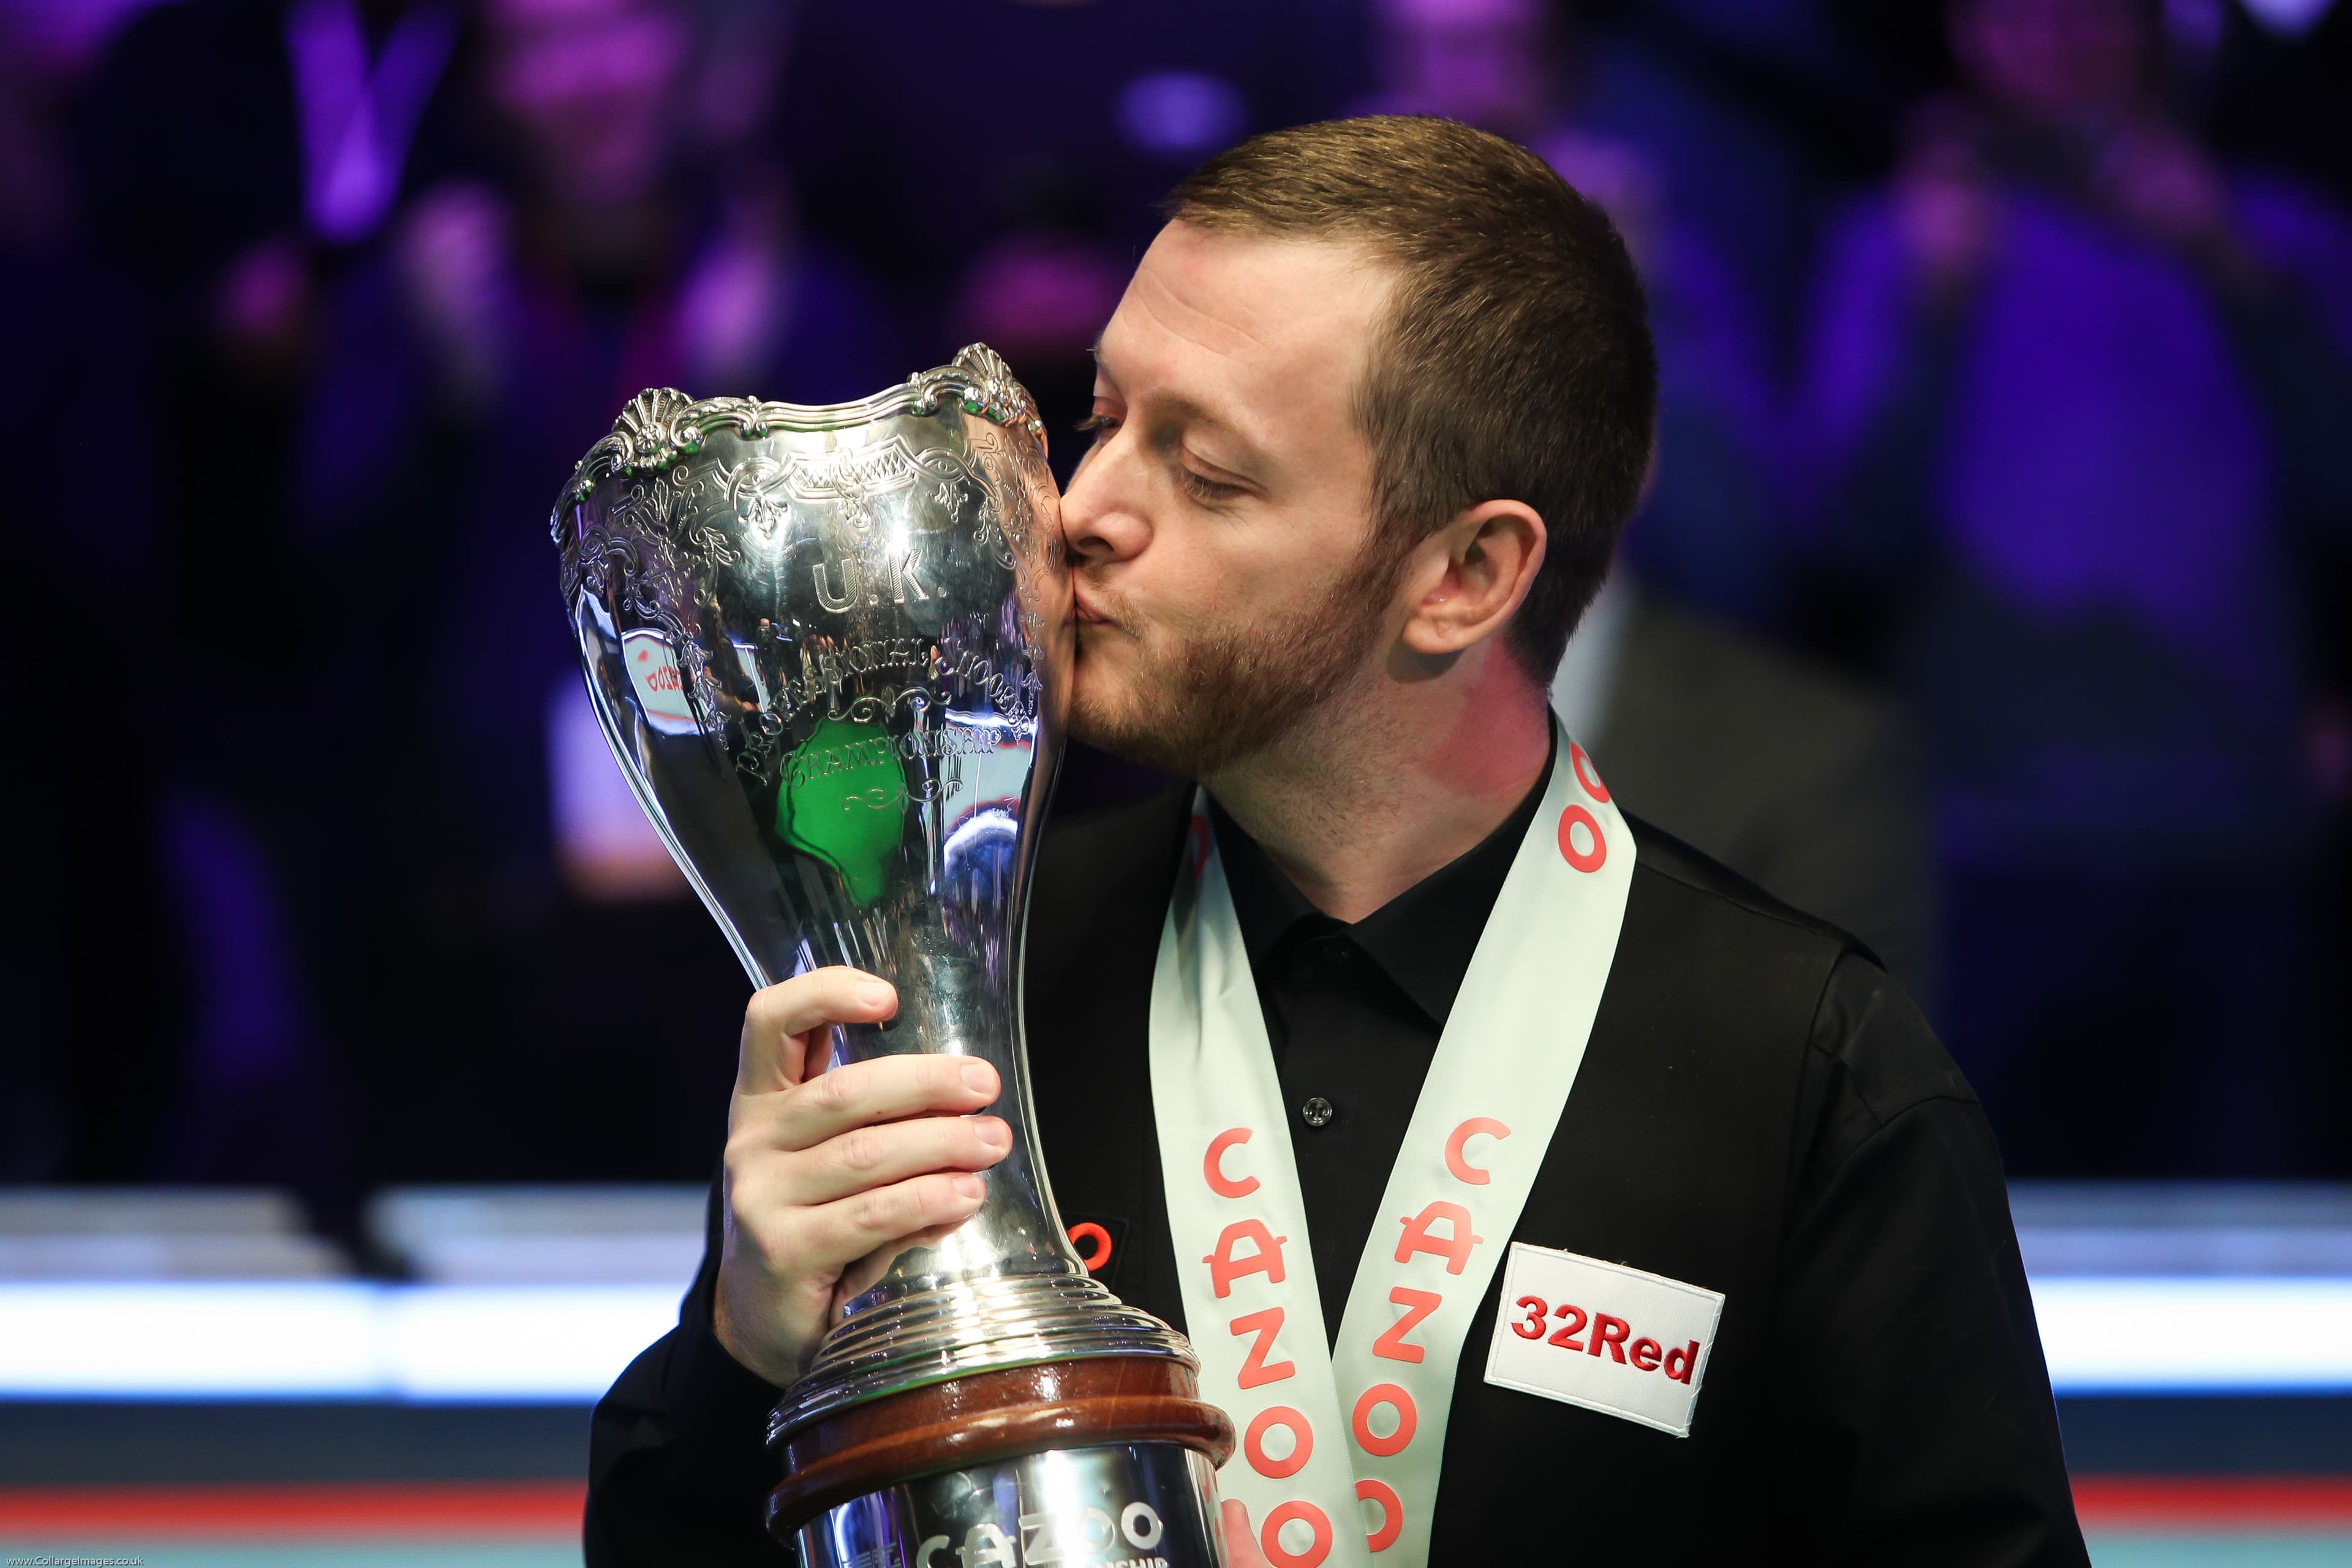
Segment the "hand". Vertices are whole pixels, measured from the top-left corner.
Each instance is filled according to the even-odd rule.
[[[1237,1500],[1227,1500],[1221,1504],[1221,1530],[1226,1568],[1266,1568],[1265,1561],[1252,1531],[1245,1506]]]
[[[982,1172],[1010,1151],[1011,1131],[1002,1118],[978,1116],[1002,1091],[997,1071],[984,1060],[957,1056],[891,1056],[824,1069],[834,1025],[879,1023],[897,1012],[896,991],[877,977],[841,966],[814,971],[759,992],[747,1008],[724,1163],[721,1254],[713,1321],[719,1342],[739,1363],[780,1387],[800,1376],[842,1301],[867,1287],[908,1247],[944,1237],[978,1210],[985,1190]]]

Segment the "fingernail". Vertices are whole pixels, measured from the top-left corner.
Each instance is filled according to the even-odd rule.
[[[993,1150],[1008,1149],[1011,1142],[1010,1126],[1000,1118],[982,1118],[977,1123],[978,1135],[984,1145]]]
[[[969,1059],[962,1066],[962,1076],[969,1089],[981,1092],[993,1092],[997,1080],[994,1069],[983,1060]]]
[[[977,1200],[984,1195],[985,1184],[983,1178],[977,1174],[966,1173],[954,1175],[951,1180],[957,1193],[966,1199]]]
[[[871,1007],[887,1006],[892,1001],[894,996],[893,988],[878,980],[860,983],[856,988],[856,998],[862,1005]]]

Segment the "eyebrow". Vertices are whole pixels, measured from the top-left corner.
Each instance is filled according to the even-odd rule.
[[[1151,401],[1160,408],[1192,424],[1204,426],[1232,440],[1237,446],[1236,459],[1257,468],[1265,468],[1271,461],[1265,450],[1243,432],[1236,425],[1197,399],[1182,394],[1163,392],[1154,395]],[[1099,337],[1090,349],[1097,370],[1117,388],[1118,381],[1102,363]],[[1241,477],[1239,469],[1226,469]]]

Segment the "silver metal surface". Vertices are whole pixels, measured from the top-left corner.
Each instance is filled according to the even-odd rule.
[[[944,1240],[902,1252],[844,1311],[771,1424],[773,1437],[848,1405],[951,1375],[1077,1356],[1141,1353],[1192,1361],[1183,1338],[1088,1279],[1064,1231],[1038,1161],[1020,1024],[1019,944],[1036,832],[1057,759],[1073,630],[1055,492],[1033,403],[996,354],[976,344],[952,363],[859,403],[814,407],[651,391],[639,395],[576,469],[552,518],[565,604],[600,721],[637,796],[760,987],[813,965],[849,963],[892,980],[901,1005],[891,1024],[841,1031],[841,1060],[921,1051],[984,1057],[1000,1069],[1013,1142],[977,1215]]]
[[[1071,1568],[1218,1568],[1213,1470],[1204,1456],[1175,1444],[1142,1444],[1052,1451],[904,1483],[834,1508],[802,1528],[796,1537],[805,1568],[1026,1568],[1052,1564]]]

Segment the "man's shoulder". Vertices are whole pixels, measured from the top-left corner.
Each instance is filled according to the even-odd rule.
[[[1794,908],[1696,848],[1630,813],[1625,818],[1634,836],[1637,856],[1628,914],[1629,924],[1638,905],[1644,915],[1662,916],[1674,926],[1704,925],[1717,941],[1728,935],[1744,947],[1770,950],[1785,957],[1817,965],[1824,976],[1843,953],[1859,953],[1875,965],[1878,961],[1860,941],[1839,927]],[[1683,954],[1689,963],[1704,963],[1707,954],[1705,945]]]
[[[1873,1128],[1927,1102],[1941,1100],[1973,1102],[1972,1091],[1917,1006],[1866,945],[1838,927],[1792,908],[1687,845],[1631,817],[1639,855],[1619,961],[1646,997],[1720,1029],[1720,1040],[1738,1040],[1822,1079],[1832,1103],[1815,1108],[1828,1116],[1853,1112]]]

